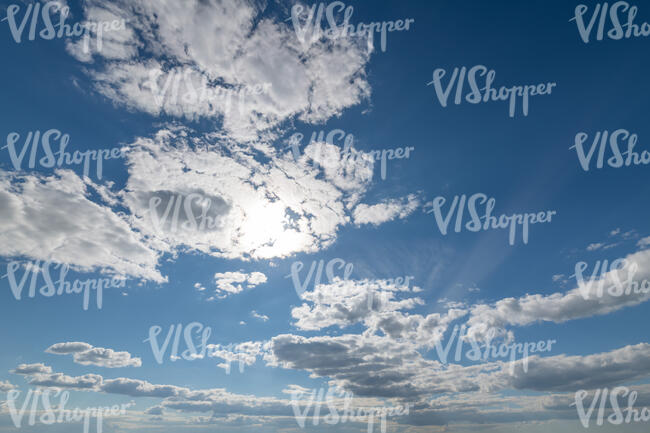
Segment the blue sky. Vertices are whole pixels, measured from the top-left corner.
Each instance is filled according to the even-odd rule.
[[[625,130],[638,136],[636,153],[648,149],[648,37],[582,41],[574,18],[577,1],[513,2],[449,1],[353,2],[352,24],[415,19],[409,30],[388,32],[385,53],[376,44],[369,54],[365,38],[320,39],[305,50],[291,21],[293,2],[256,3],[241,0],[169,2],[68,0],[69,23],[125,20],[124,29],[104,33],[102,50],[92,43],[87,54],[78,38],[40,39],[15,41],[7,20],[0,21],[2,146],[0,157],[0,275],[7,275],[11,263],[20,262],[19,279],[26,263],[48,260],[71,267],[66,281],[119,277],[125,287],[105,289],[100,310],[93,295],[86,311],[80,295],[15,297],[8,278],[0,279],[0,320],[3,349],[0,353],[0,401],[18,389],[20,402],[29,388],[69,390],[71,408],[135,402],[126,415],[105,420],[105,431],[301,431],[293,416],[291,390],[334,387],[353,393],[358,406],[414,404],[409,415],[389,418],[389,432],[474,431],[576,432],[584,429],[572,403],[576,392],[624,386],[639,391],[638,407],[650,406],[650,347],[644,325],[649,311],[647,294],[582,298],[574,275],[576,263],[586,262],[590,273],[598,261],[624,258],[639,265],[636,280],[650,279],[647,165],[582,169],[573,145],[578,132],[587,133],[587,149],[598,131]],[[454,68],[483,65],[496,72],[495,87],[556,82],[551,94],[531,97],[528,115],[509,117],[507,102],[452,104],[442,107],[431,83],[434,69],[445,68],[444,86]],[[428,202],[445,197],[444,216],[454,196],[477,193],[496,199],[495,215],[556,211],[550,223],[531,225],[528,242],[509,245],[507,230],[449,232],[442,236]],[[21,167],[14,166],[7,146],[11,133],[19,133],[18,152],[29,132],[53,130],[69,135],[68,152],[123,148],[124,158],[105,160],[101,180],[93,168],[88,179],[78,165],[28,167],[29,150]],[[526,372],[518,362],[513,376],[498,358],[475,363],[465,358],[441,365],[435,342],[447,343],[455,325],[464,325],[481,345],[489,328],[509,343],[557,340],[552,349],[532,359]],[[161,342],[171,325],[196,322],[211,328],[210,345],[251,344],[243,373],[235,363],[227,375],[221,357],[156,361],[148,337],[151,326],[162,326]],[[217,99],[215,114],[199,101],[170,97],[160,107],[149,84],[156,70],[163,78],[185,73],[215,89],[239,90],[267,83],[267,91],[228,106]],[[152,198],[168,200],[193,194],[210,200],[209,213],[221,222],[216,230],[173,231],[166,219],[157,231],[150,217]],[[354,266],[348,279],[323,279],[300,295],[290,277],[294,263],[302,261],[301,282],[312,263],[336,259]],[[354,149],[364,156],[347,165],[340,161],[343,143],[308,143],[312,133],[336,131],[354,135]],[[385,180],[370,151],[413,147],[409,158],[388,161]],[[366,431],[366,422],[308,425],[306,431]],[[646,432],[646,423],[606,424],[599,431]],[[0,431],[16,431],[5,402],[0,408]],[[27,432],[70,431],[70,425],[21,426]],[[287,144],[295,132],[305,135],[296,160]],[[650,8],[631,2],[639,8],[635,23],[650,21]],[[389,298],[379,308],[367,302],[368,293]],[[395,277],[413,276],[408,288],[394,285]],[[597,2],[585,1],[588,21]],[[16,2],[21,20],[29,2]],[[335,161],[318,159],[320,150],[333,155]],[[13,4],[4,1],[0,16]]]

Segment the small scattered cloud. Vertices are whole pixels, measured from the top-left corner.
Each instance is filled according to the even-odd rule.
[[[214,276],[217,287],[216,293],[216,297],[221,299],[231,295],[240,293],[245,290],[253,288],[267,281],[267,277],[262,272],[253,272],[249,274],[240,271],[234,272],[216,273]]]
[[[366,224],[379,225],[393,220],[397,218],[402,219],[407,217],[416,210],[420,203],[418,198],[415,194],[411,194],[400,199],[393,199],[385,200],[375,205],[359,204],[354,210],[353,215],[355,224],[358,225]]]
[[[7,392],[15,388],[16,388],[16,386],[7,381],[0,381],[0,392]]]
[[[257,319],[261,320],[265,322],[269,320],[269,317],[263,314],[260,314],[254,310],[251,312],[251,316]]]

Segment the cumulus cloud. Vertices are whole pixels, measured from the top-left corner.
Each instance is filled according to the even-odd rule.
[[[0,381],[0,392],[7,392],[15,388],[17,387],[8,381]]]
[[[359,204],[354,211],[354,221],[356,225],[367,224],[378,225],[398,218],[403,219],[407,217],[418,208],[420,202],[415,194],[411,194],[406,197],[399,199],[389,199],[374,205]]]
[[[210,143],[210,136],[191,136],[185,129],[160,131],[153,139],[139,139],[128,151],[129,177],[122,199],[131,212],[130,223],[145,235],[152,246],[162,252],[171,252],[186,248],[221,257],[233,259],[267,259],[286,256],[299,252],[314,252],[333,244],[339,227],[349,223],[349,212],[368,188],[372,171],[364,162],[354,163],[343,172],[328,173],[310,163],[310,156],[304,155],[297,161],[287,152],[260,163],[254,156],[258,153],[227,146],[225,142]]]
[[[217,291],[216,296],[219,298],[224,298],[230,295],[239,293],[246,289],[252,288],[267,281],[267,277],[262,272],[253,272],[249,274],[238,271],[234,272],[216,273],[214,276],[217,287]]]
[[[52,345],[45,351],[49,353],[62,355],[73,354],[74,362],[83,365],[93,365],[107,368],[140,367],[142,363],[140,358],[132,358],[130,353],[126,352],[117,352],[111,349],[96,347],[84,342],[65,342]]]
[[[109,207],[91,201],[89,187],[95,186],[89,179],[83,180],[70,170],[57,170],[55,175],[47,176],[32,174],[11,173],[0,170],[0,220],[2,227],[0,234],[0,255],[8,257],[23,257],[66,264],[83,271],[98,270],[160,282],[166,281],[156,268],[158,256],[124,220]]]
[[[650,374],[650,343],[641,343],[636,345],[629,345],[613,351],[582,356],[574,356],[560,355],[548,357],[531,356],[528,362],[527,372],[523,367],[524,360],[517,361],[512,375],[505,372],[495,375],[495,382],[500,388],[541,391],[569,391],[573,392],[583,389],[592,389],[615,386],[625,383],[633,382],[646,377]]]
[[[237,363],[239,366],[239,370],[243,373],[244,367],[252,365],[256,362],[257,358],[261,356],[265,353],[265,343],[261,342],[245,342],[234,345],[209,345],[208,350],[209,356],[224,359],[223,363],[218,364],[218,367],[223,368],[229,375],[232,363]]]
[[[101,383],[102,377],[95,374],[88,374],[81,376],[73,377],[60,373],[42,374],[38,373],[28,376],[30,377],[29,384],[34,386],[66,389],[85,390],[93,390]]]
[[[366,319],[373,314],[388,313],[404,309],[411,309],[424,303],[422,299],[412,298],[398,300],[394,297],[401,292],[410,293],[412,289],[405,285],[397,286],[393,281],[385,280],[345,280],[337,277],[329,284],[320,284],[311,291],[304,291],[301,297],[305,302],[299,307],[294,308],[291,313],[292,317],[297,320],[294,325],[303,330],[317,330],[336,325],[343,328]]]
[[[615,386],[645,378],[650,372],[650,344],[645,343],[623,347],[609,352],[583,356],[557,355],[543,358],[535,355],[528,359],[528,371],[523,369],[523,360],[516,360],[512,372],[507,362],[499,361],[470,366],[450,365],[446,368],[434,361],[424,359],[411,345],[383,337],[364,335],[305,337],[293,335],[279,335],[267,344],[256,342],[243,343],[233,351],[251,356],[243,362],[249,365],[262,354],[270,366],[309,371],[315,377],[330,378],[330,387],[351,392],[360,399],[353,399],[353,407],[362,407],[372,399],[382,398],[415,405],[409,415],[400,419],[400,423],[411,425],[443,425],[451,421],[484,422],[492,419],[501,422],[514,422],[521,420],[563,419],[566,414],[559,406],[570,400],[570,394],[557,394]],[[35,373],[30,378],[30,384],[44,387],[65,388],[132,396],[161,398],[162,402],[156,406],[190,413],[212,411],[221,415],[276,416],[291,416],[293,402],[276,398],[234,394],[222,389],[191,389],[183,386],[153,384],[143,380],[127,378],[106,379],[96,375],[72,377],[60,373],[46,374]],[[509,390],[552,392],[556,394],[541,396],[509,396],[495,393]],[[308,399],[309,389],[295,384],[284,389],[283,394],[299,394]],[[426,401],[429,395],[437,395],[432,400]],[[228,361],[228,356],[218,355]],[[379,400],[372,400],[375,406]]]
[[[87,351],[93,348],[93,346],[87,343],[83,342],[66,342],[62,343],[57,343],[47,348],[45,352],[49,353],[62,355],[83,352]]]
[[[21,364],[10,372],[17,374],[23,375],[44,374],[48,374],[52,373],[52,368],[41,363],[37,363],[33,364]]]
[[[284,368],[309,371],[313,377],[327,377],[338,386],[360,396],[391,398],[399,397],[418,398],[427,393],[428,389],[416,380],[418,372],[429,370],[439,370],[439,363],[426,360],[420,355],[412,344],[378,336],[349,334],[333,337],[328,336],[306,337],[288,334],[275,336],[270,343],[270,354],[265,357],[269,365],[278,366]]]
[[[155,385],[143,380],[124,378],[102,380],[98,385],[98,390],[108,393],[119,394],[135,397],[155,397],[164,398],[177,396],[188,391],[186,388],[170,385]]]
[[[561,323],[570,320],[606,314],[645,302],[650,298],[650,289],[643,290],[643,280],[650,280],[650,250],[644,250],[626,256],[624,260],[627,265],[622,268],[610,270],[601,276],[590,277],[586,272],[577,287],[565,293],[556,293],[546,296],[537,294],[524,296],[519,298],[506,298],[498,301],[493,305],[480,304],[473,307],[471,313],[468,334],[478,338],[491,328],[510,325],[523,326],[542,321]],[[633,281],[640,289],[637,293],[633,290],[625,294],[626,287],[632,287]],[[595,269],[595,262],[590,269]]]
[[[68,50],[80,61],[90,62],[99,57],[106,61],[90,63],[87,70],[99,92],[117,104],[154,115],[166,115],[193,120],[201,118],[219,119],[229,135],[240,140],[250,140],[290,119],[296,118],[309,122],[320,122],[340,114],[343,109],[357,104],[370,95],[370,89],[365,77],[365,67],[369,59],[363,38],[341,38],[334,41],[324,38],[314,44],[307,51],[302,50],[293,28],[284,20],[269,16],[257,3],[245,0],[193,0],[179,4],[170,0],[155,2],[118,0],[109,6],[98,0],[85,2],[84,12],[87,20],[111,19],[115,17],[128,19],[127,30],[106,33],[104,47],[100,52],[91,44],[92,52],[84,54],[79,43],[69,43]],[[256,86],[266,85],[267,90],[260,93],[245,91]],[[234,98],[221,97],[228,89],[237,92]]]

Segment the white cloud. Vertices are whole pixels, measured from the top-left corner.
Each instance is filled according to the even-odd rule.
[[[367,189],[373,169],[362,160],[349,165],[345,171],[325,172],[309,163],[309,155],[304,155],[296,162],[288,152],[261,163],[254,158],[255,152],[223,142],[212,144],[210,136],[191,137],[185,129],[159,131],[154,139],[139,139],[128,152],[129,176],[126,191],[122,194],[125,204],[131,211],[131,224],[146,236],[151,245],[162,252],[173,252],[187,247],[207,254],[234,259],[267,259],[286,256],[299,252],[314,252],[333,244],[339,227],[350,222],[349,210]],[[178,206],[180,210],[176,215],[170,210]]]
[[[610,249],[619,245],[619,243],[612,243],[608,244],[604,243],[592,243],[587,246],[586,250],[589,251],[605,250]]]
[[[370,58],[362,42],[351,38],[342,38],[335,41],[323,40],[313,45],[309,51],[303,53],[294,31],[284,20],[268,18],[259,6],[245,0],[228,0],[209,2],[191,0],[181,3],[165,0],[152,3],[141,0],[117,0],[108,6],[98,0],[85,2],[86,19],[94,20],[116,16],[129,19],[126,31],[108,33],[104,49],[91,55],[81,54],[79,45],[69,44],[68,49],[82,62],[100,56],[109,62],[97,62],[88,66],[88,72],[95,81],[97,90],[118,104],[154,115],[164,114],[191,119],[202,117],[219,118],[229,135],[240,140],[250,140],[290,119],[296,118],[310,122],[320,122],[340,114],[343,109],[358,104],[371,93],[365,77],[365,67]],[[169,72],[177,72],[190,69],[196,72],[192,92],[184,79],[179,79],[179,97],[171,97],[171,89],[163,105],[157,105],[149,82],[151,72],[157,71],[163,74],[158,85],[161,89]],[[200,77],[206,77],[210,89],[240,89],[265,83],[271,84],[268,92],[247,96],[243,102],[238,99],[233,108],[222,98],[200,100]],[[141,63],[137,61],[146,55],[150,60]]]
[[[538,294],[528,295],[518,298],[506,298],[498,301],[493,305],[477,305],[472,308],[471,316],[468,322],[469,327],[468,333],[477,338],[484,334],[489,328],[509,325],[524,326],[540,321],[546,321],[560,323],[575,319],[607,314],[629,306],[637,305],[650,299],[650,293],[623,293],[619,296],[610,293],[609,288],[621,284],[623,288],[627,287],[627,282],[631,277],[628,271],[635,262],[638,268],[633,280],[640,285],[642,281],[650,279],[650,250],[643,250],[625,257],[629,266],[624,270],[608,271],[602,278],[590,281],[584,281],[577,287],[565,293],[556,293],[546,296]],[[598,292],[601,281],[604,289],[601,297]]]
[[[93,348],[93,346],[87,343],[83,342],[65,342],[63,343],[57,343],[51,346],[44,351],[48,353],[61,355],[78,353],[87,351]]]
[[[599,249],[605,246],[605,244],[603,243],[592,243],[587,246],[587,251],[594,251]]]
[[[48,374],[52,373],[52,368],[41,363],[36,363],[34,364],[21,364],[13,370],[9,371],[15,374],[25,375],[42,374]]]
[[[649,244],[650,246],[650,236],[640,239],[637,243],[637,246],[642,247],[647,247]]]
[[[254,310],[251,312],[251,316],[257,319],[261,320],[265,322],[269,320],[269,317],[263,314],[260,314]]]
[[[218,364],[218,367],[223,368],[229,374],[233,363],[238,364],[241,373],[243,371],[245,366],[253,365],[256,362],[257,358],[265,353],[263,347],[264,343],[260,342],[246,342],[233,345],[209,345],[208,350],[209,356],[224,359],[223,363]]]
[[[401,199],[390,199],[374,205],[359,204],[354,211],[354,221],[356,225],[367,224],[378,225],[393,220],[397,218],[404,219],[417,209],[420,203],[419,200],[415,194],[411,194]]]
[[[15,388],[17,387],[8,381],[0,381],[0,392],[7,392]]]
[[[46,349],[46,353],[59,354],[57,355],[73,354],[74,362],[83,365],[93,365],[107,368],[140,367],[142,364],[140,358],[132,358],[130,353],[126,352],[117,352],[111,349],[96,347],[84,342],[66,342],[55,344]]]
[[[214,276],[217,287],[217,297],[222,298],[226,297],[230,295],[239,293],[246,289],[250,289],[267,281],[267,277],[262,272],[253,272],[249,274],[238,271],[240,272],[234,272],[216,273]],[[234,283],[240,283],[235,285]]]
[[[298,307],[292,309],[291,314],[293,318],[298,320],[293,324],[303,330],[318,330],[333,326],[346,327],[358,322],[366,321],[371,316],[391,313],[403,309],[411,309],[424,303],[420,298],[410,298],[398,301],[395,296],[401,292],[411,292],[411,288],[405,285],[397,286],[390,280],[344,280],[336,277],[330,284],[320,284],[311,291],[305,291],[301,297],[305,303]]]
[[[544,358],[534,355],[528,359],[528,372],[524,371],[521,359],[516,362],[512,375],[508,363],[500,361],[468,366],[452,365],[444,367],[437,362],[425,359],[407,343],[384,337],[365,335],[345,335],[337,337],[306,337],[291,335],[278,335],[267,344],[252,342],[243,343],[216,355],[228,363],[237,362],[252,365],[259,356],[264,356],[269,366],[308,371],[314,377],[330,378],[328,386],[352,392],[355,396],[352,407],[384,405],[379,399],[396,399],[402,403],[415,404],[409,416],[399,419],[402,426],[443,425],[449,421],[485,422],[492,419],[502,424],[524,420],[562,419],[570,409],[559,409],[572,399],[570,394],[554,394],[542,396],[511,396],[497,393],[511,390],[545,392],[572,392],[613,386],[641,379],[650,374],[650,344],[636,344],[607,352],[584,356],[557,355]],[[222,389],[193,389],[174,385],[157,385],[140,379],[126,378],[107,379],[97,375],[72,377],[59,373],[48,374],[34,373],[29,379],[30,385],[108,393],[136,397],[150,397],[163,399],[157,406],[182,412],[212,412],[224,416],[293,416],[291,400],[234,394]],[[303,393],[308,400],[310,390],[302,386],[287,385],[283,394]],[[649,386],[633,387],[643,392],[639,404],[650,401]]]
[[[98,270],[161,282],[166,281],[156,268],[158,256],[124,220],[110,208],[91,201],[88,186],[95,186],[90,180],[83,180],[70,170],[57,170],[55,175],[50,176],[10,173],[0,170],[0,223],[4,229],[0,233],[0,255],[8,257],[26,256],[32,259],[64,263],[83,271]]]
[[[57,373],[45,374],[37,373],[30,376],[29,384],[35,386],[67,389],[86,390],[94,390],[102,381],[102,377],[95,374],[87,374],[82,376],[74,377],[68,376],[62,373]]]
[[[526,372],[523,367],[523,361],[518,360],[512,376],[506,367],[501,374],[496,375],[496,382],[501,389],[521,389],[539,391],[570,391],[574,392],[581,389],[593,389],[613,386],[642,379],[650,375],[650,343],[641,343],[636,345],[630,345],[608,352],[594,354],[583,356],[574,356],[560,355],[549,357],[530,356]]]

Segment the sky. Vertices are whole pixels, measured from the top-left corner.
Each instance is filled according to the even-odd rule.
[[[32,397],[37,390],[68,410],[124,405],[124,412],[102,417],[103,432],[358,432],[384,429],[391,432],[646,432],[648,421],[612,422],[616,401],[623,409],[634,392],[637,411],[650,406],[650,348],[645,327],[650,310],[650,231],[647,226],[650,152],[648,57],[650,7],[639,1],[608,3],[608,12],[599,16],[604,1],[400,1],[314,2],[231,0],[4,1],[0,1],[0,126],[0,432],[84,432],[84,422],[42,423],[47,406]],[[357,34],[332,33],[327,11],[337,26],[346,20]],[[383,421],[366,415],[373,408],[395,409]],[[640,36],[624,36],[631,9]],[[344,421],[344,407],[367,413]],[[60,21],[78,35],[58,34]],[[371,41],[366,26],[377,22]],[[58,293],[60,279],[71,288]],[[87,431],[100,431],[94,418]]]

